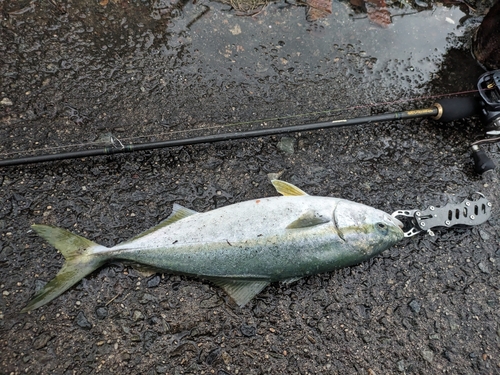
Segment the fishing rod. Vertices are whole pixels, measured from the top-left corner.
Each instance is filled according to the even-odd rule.
[[[107,155],[172,147],[200,144],[288,133],[375,123],[387,121],[429,117],[442,122],[448,122],[481,114],[484,122],[487,126],[487,135],[500,135],[500,70],[481,75],[478,84],[480,97],[460,97],[440,99],[430,107],[375,115],[290,126],[242,131],[209,135],[180,139],[134,144],[124,144],[117,139],[111,137],[112,145],[96,149],[50,154],[10,159],[0,160],[0,167],[13,166],[52,161]],[[492,140],[486,139],[472,145],[476,172],[482,173],[495,168],[494,164],[479,147],[480,144],[492,142]]]

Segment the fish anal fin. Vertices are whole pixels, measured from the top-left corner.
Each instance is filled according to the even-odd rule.
[[[324,216],[318,214],[312,210],[307,211],[294,221],[287,226],[286,229],[294,229],[305,228],[323,224],[328,222],[331,220]]]
[[[185,218],[198,213],[195,211],[182,206],[178,204],[174,203],[171,214],[164,220],[155,226],[124,242],[122,244],[129,243],[143,237],[155,231],[178,221]]]
[[[284,196],[307,196],[308,194],[304,192],[304,191],[290,183],[280,180],[273,180],[271,181],[276,190],[276,191]]]
[[[270,282],[265,280],[241,280],[237,279],[217,278],[209,278],[213,283],[220,287],[241,307],[245,306],[248,302],[270,284]]]

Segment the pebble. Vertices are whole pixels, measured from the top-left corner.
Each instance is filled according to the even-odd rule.
[[[245,336],[247,337],[251,337],[255,336],[256,332],[256,327],[254,326],[243,324],[242,324],[240,328],[240,332]]]
[[[146,351],[150,349],[153,345],[158,336],[158,333],[154,331],[149,330],[144,333],[144,342],[143,346]]]
[[[449,361],[449,362],[453,362],[453,354],[449,351],[444,351],[443,353],[443,357]]]
[[[46,346],[50,339],[51,338],[49,334],[43,333],[34,340],[33,345],[36,350],[38,350]]]
[[[483,262],[480,262],[478,265],[479,268],[483,273],[488,274],[490,273],[488,266]]]
[[[232,34],[233,35],[237,35],[241,34],[242,31],[240,26],[237,23],[233,28],[229,28],[229,30]]]
[[[151,294],[145,293],[139,301],[141,304],[145,304],[158,301],[157,300],[157,298]]]
[[[137,310],[134,310],[132,319],[135,321],[141,320],[144,319],[144,316],[141,311]]]
[[[398,370],[400,372],[404,372],[405,370],[405,364],[404,360],[401,360],[397,362]]]
[[[458,330],[460,327],[460,326],[455,320],[451,320],[451,318],[449,322],[450,328],[453,332],[454,331]]]
[[[4,97],[0,102],[1,105],[12,106],[13,104],[12,100],[6,97]]]
[[[226,366],[229,366],[232,361],[232,359],[230,355],[225,351],[223,351],[221,355],[223,361]]]
[[[209,353],[206,358],[205,361],[209,366],[213,364],[219,356],[221,351],[221,349],[220,348],[216,348]]]
[[[149,317],[147,321],[149,325],[150,325],[160,324],[162,322],[161,318],[156,316]]]
[[[417,301],[416,300],[412,300],[409,304],[410,309],[416,314],[418,314],[419,313],[421,308],[421,304]]]
[[[108,315],[108,311],[107,307],[103,306],[98,306],[95,311],[98,318],[99,319],[105,319]]]
[[[422,352],[422,356],[424,360],[430,363],[433,361],[434,357],[434,353],[430,350],[428,350],[424,349]]]
[[[289,137],[282,137],[280,141],[278,142],[277,147],[282,151],[288,154],[293,154],[294,152],[295,138]]]
[[[156,287],[160,284],[161,280],[161,279],[160,275],[157,274],[151,277],[147,280],[147,286],[148,288],[152,288]]]
[[[487,232],[483,230],[479,230],[480,237],[485,241],[489,240],[490,237],[488,233]]]
[[[157,374],[163,374],[167,373],[168,370],[167,366],[157,366],[156,369],[155,368]]]
[[[88,320],[85,315],[81,310],[76,317],[75,320],[76,325],[84,329],[89,330],[92,328],[92,325]]]

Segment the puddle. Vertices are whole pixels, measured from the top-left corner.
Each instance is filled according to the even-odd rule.
[[[239,84],[244,84],[251,80],[287,80],[294,81],[307,80],[320,83],[326,79],[334,79],[340,74],[350,76],[362,82],[367,89],[371,85],[373,90],[378,90],[377,86],[392,86],[395,98],[407,91],[417,94],[425,91],[425,86],[439,69],[447,49],[458,47],[465,28],[460,26],[462,17],[467,16],[459,8],[438,6],[433,9],[417,12],[411,8],[398,9],[392,18],[393,22],[387,29],[374,24],[361,14],[355,15],[350,7],[344,3],[334,2],[332,16],[311,25],[305,21],[303,8],[271,6],[255,19],[244,18],[224,13],[225,22],[215,27],[211,18],[221,18],[221,11],[215,10],[192,26],[190,32],[197,37],[192,39],[191,49],[199,55],[204,76],[208,76],[214,72],[230,77]]]
[[[254,17],[238,16],[225,5],[208,1],[172,3],[168,0],[158,0],[152,3],[111,1],[105,6],[91,2],[69,2],[63,6],[53,2],[26,2],[18,6],[10,5],[10,17],[4,21],[2,52],[5,58],[0,73],[5,81],[1,95],[10,105],[1,107],[1,137],[9,140],[0,145],[2,156],[22,150],[63,148],[67,145],[90,145],[93,141],[101,142],[104,134],[132,143],[199,135],[212,132],[233,131],[251,126],[278,126],[329,118],[323,111],[397,100],[432,93],[441,93],[473,87],[478,71],[463,42],[475,24],[464,11],[468,8],[437,6],[418,12],[408,6],[388,8],[393,23],[384,28],[370,21],[365,14],[357,13],[345,2],[333,2],[333,14],[312,24],[306,21],[305,8],[284,3],[270,4]],[[470,72],[462,67],[445,85],[449,73],[442,68],[450,51],[458,51],[457,61],[468,61]],[[275,117],[286,117],[276,122]]]

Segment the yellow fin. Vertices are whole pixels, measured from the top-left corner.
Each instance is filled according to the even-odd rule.
[[[35,224],[31,227],[43,238],[62,253],[66,260],[58,274],[39,291],[34,295],[25,308],[20,311],[23,313],[30,311],[48,303],[78,282],[84,277],[91,273],[103,265],[108,258],[104,255],[99,256],[93,253],[93,249],[99,245],[85,238],[72,233],[64,229],[46,225]]]
[[[278,180],[273,180],[271,181],[277,192],[283,195],[284,196],[306,196],[309,195],[297,187],[291,184],[284,181]]]
[[[173,206],[171,215],[161,222],[155,226],[126,241],[121,244],[129,243],[162,228],[187,217],[199,213],[189,209],[182,206],[178,204],[174,203]]]
[[[241,307],[245,305],[256,295],[261,292],[264,288],[270,284],[270,282],[265,280],[243,280],[224,278],[206,278],[225,290],[226,293],[230,295],[237,304]]]

